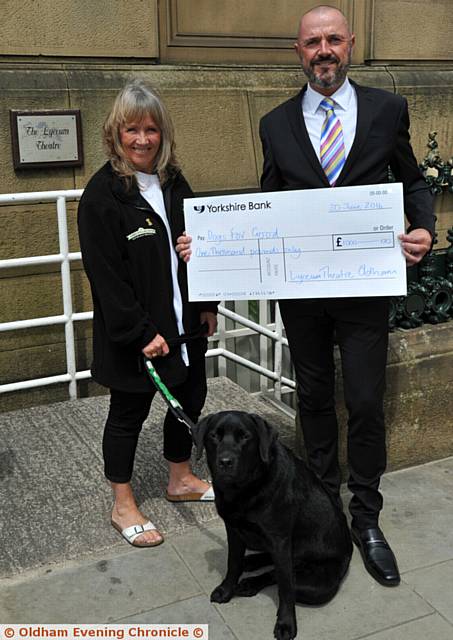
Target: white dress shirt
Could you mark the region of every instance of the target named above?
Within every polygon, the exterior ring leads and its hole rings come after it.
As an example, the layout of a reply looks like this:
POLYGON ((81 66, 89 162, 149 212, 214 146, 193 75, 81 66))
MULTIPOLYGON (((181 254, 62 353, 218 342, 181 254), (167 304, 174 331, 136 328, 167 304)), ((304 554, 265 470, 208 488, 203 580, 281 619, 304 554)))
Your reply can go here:
MULTIPOLYGON (((345 157, 347 158, 352 146, 355 137, 357 120, 357 97, 354 89, 347 78, 338 90, 329 97, 335 102, 334 110, 342 125, 345 150, 345 157)), ((302 100, 302 111, 309 137, 318 158, 320 160, 320 147, 321 131, 325 116, 325 111, 319 106, 325 96, 317 92, 308 85, 302 100)))
MULTIPOLYGON (((167 231, 171 261, 171 270, 173 289, 173 305, 177 321, 178 330, 180 335, 184 333, 182 318, 183 311, 182 298, 177 276, 178 266, 178 256, 174 247, 173 247, 170 227, 165 207, 162 190, 158 176, 155 174, 148 174, 140 172, 136 172, 137 181, 141 194, 147 201, 156 213, 163 221, 167 231)), ((181 344, 181 355, 184 362, 188 367, 189 362, 186 344, 181 344)))

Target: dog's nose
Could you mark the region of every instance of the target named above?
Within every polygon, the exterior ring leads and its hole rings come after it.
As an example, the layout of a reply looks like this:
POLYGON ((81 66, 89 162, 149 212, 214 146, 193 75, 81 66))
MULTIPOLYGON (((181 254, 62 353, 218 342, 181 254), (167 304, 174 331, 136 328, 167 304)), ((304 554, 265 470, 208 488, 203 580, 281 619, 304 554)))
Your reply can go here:
POLYGON ((226 456, 222 456, 221 458, 220 456, 218 463, 221 468, 227 470, 225 469, 230 469, 233 465, 233 461, 231 457, 226 456))

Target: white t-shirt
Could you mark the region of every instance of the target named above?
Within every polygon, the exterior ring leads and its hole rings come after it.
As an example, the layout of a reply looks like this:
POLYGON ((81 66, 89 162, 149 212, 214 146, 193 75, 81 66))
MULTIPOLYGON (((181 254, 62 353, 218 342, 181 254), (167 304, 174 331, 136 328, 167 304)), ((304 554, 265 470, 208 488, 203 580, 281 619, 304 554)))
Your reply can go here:
MULTIPOLYGON (((162 190, 158 176, 155 174, 149 174, 140 172, 136 172, 136 177, 141 194, 163 221, 167 231, 171 262, 171 270, 173 289, 173 305, 176 317, 178 329, 180 335, 184 333, 184 329, 182 319, 183 311, 182 298, 177 276, 178 266, 178 256, 175 249, 172 244, 172 237, 164 202, 162 190)), ((181 344, 181 355, 184 362, 188 367, 189 361, 186 344, 181 344)))

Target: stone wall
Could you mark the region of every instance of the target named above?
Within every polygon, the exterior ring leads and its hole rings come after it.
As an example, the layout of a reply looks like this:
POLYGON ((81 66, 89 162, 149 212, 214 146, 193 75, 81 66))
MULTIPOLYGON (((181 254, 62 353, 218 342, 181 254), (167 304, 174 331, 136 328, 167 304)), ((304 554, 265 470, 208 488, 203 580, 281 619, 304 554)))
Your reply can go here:
POLYGON ((2 0, 2 19, 0 23, 0 56, 51 57, 103 58, 108 57, 157 58, 159 49, 157 0, 86 0, 57 0, 23 0, 19 3, 15 0, 2 0))

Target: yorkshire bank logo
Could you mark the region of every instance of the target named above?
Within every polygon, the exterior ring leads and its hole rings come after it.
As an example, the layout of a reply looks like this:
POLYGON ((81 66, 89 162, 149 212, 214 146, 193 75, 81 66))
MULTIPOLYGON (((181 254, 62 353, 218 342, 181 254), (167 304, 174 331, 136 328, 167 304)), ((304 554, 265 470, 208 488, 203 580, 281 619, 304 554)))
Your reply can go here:
POLYGON ((193 208, 196 213, 200 214, 206 211, 208 213, 220 213, 238 211, 247 211, 268 210, 272 208, 271 202, 267 200, 260 202, 253 201, 243 202, 233 202, 216 204, 198 205, 194 205, 193 208))

